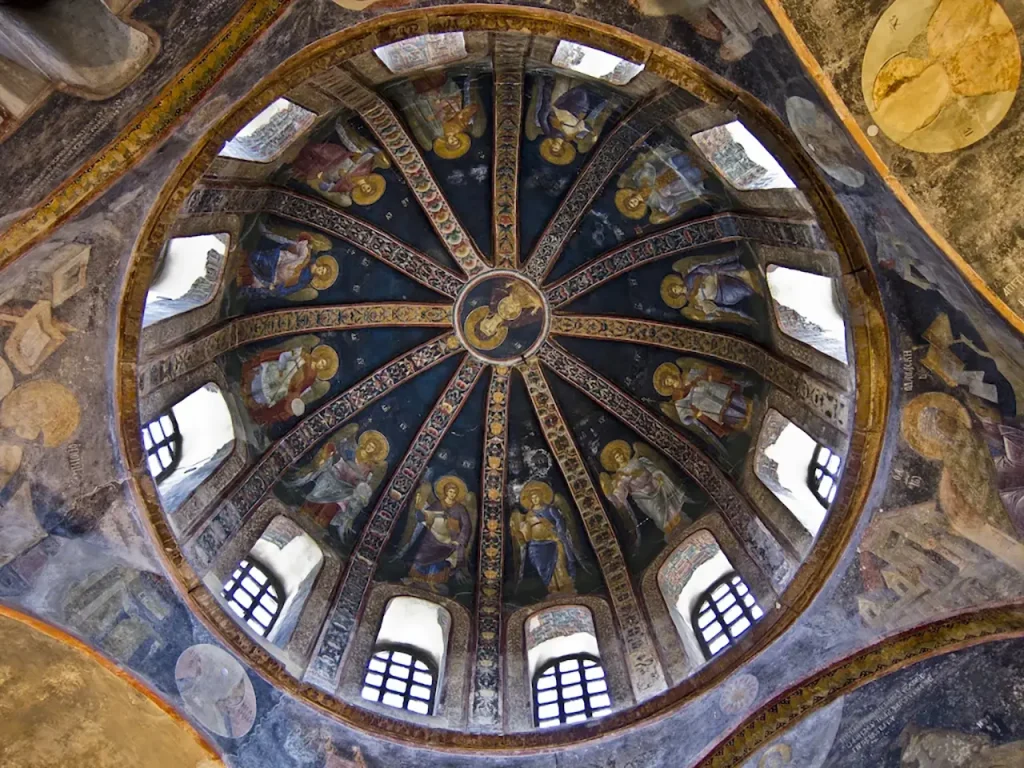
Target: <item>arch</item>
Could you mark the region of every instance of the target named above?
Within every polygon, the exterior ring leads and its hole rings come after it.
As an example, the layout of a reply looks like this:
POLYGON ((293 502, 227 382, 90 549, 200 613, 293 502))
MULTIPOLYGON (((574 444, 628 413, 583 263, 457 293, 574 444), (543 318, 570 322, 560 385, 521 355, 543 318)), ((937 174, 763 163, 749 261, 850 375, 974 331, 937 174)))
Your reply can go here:
POLYGON ((284 97, 280 97, 273 102, 246 124, 229 140, 223 146, 219 153, 220 157, 255 163, 270 163, 284 153, 295 140, 313 125, 317 117, 316 113, 284 97))
POLYGON ((828 509, 835 497, 842 466, 842 457, 837 448, 825 446, 775 409, 767 409, 757 444, 755 460, 755 475, 792 514, 811 537, 816 536, 824 522, 828 509))
POLYGON ((705 599, 725 580, 733 577, 742 580, 744 592, 756 600, 746 583, 737 573, 736 567, 721 547, 718 540, 710 530, 698 530, 681 541, 657 570, 657 584, 692 669, 702 664, 715 654, 707 652, 707 642, 702 633, 701 618, 705 599))
POLYGON ((448 653, 448 643, 452 620, 449 611, 437 603, 415 596, 397 596, 388 601, 374 645, 372 654, 366 663, 360 695, 365 700, 425 716, 433 716, 444 681, 442 674, 448 653))
POLYGON ((526 618, 525 626, 527 665, 531 682, 533 720, 536 727, 544 728, 580 722, 612 712, 612 701, 605 669, 601 661, 601 652, 592 612, 585 605, 572 605, 556 605, 537 611, 526 618))
POLYGON ((200 387, 145 425, 142 431, 143 444, 147 452, 147 464, 155 482, 160 501, 167 513, 171 515, 227 458, 234 448, 235 432, 231 412, 219 386, 211 381, 200 387))
POLYGON ((203 306, 214 299, 223 276, 226 259, 231 246, 231 238, 229 232, 212 232, 170 238, 161 254, 159 262, 148 291, 143 317, 144 328, 203 306))

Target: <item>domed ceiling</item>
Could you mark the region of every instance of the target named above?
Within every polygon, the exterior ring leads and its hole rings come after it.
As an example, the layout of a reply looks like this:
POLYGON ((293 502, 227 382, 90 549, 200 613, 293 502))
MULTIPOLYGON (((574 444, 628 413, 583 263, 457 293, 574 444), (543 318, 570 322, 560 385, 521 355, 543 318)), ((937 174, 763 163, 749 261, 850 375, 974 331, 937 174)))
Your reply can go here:
MULTIPOLYGON (((241 637, 259 656, 269 652, 292 677, 329 695, 350 715, 353 707, 394 714, 359 697, 359 669, 388 596, 413 595, 437 601, 454 617, 453 648, 465 648, 465 699, 421 725, 486 731, 534 729, 507 701, 507 646, 522 646, 522 623, 533 611, 563 604, 598 605, 597 627, 621 653, 616 711, 664 693, 703 667, 675 638, 658 585, 673 577, 664 563, 700 530, 710 531, 767 609, 786 591, 822 524, 803 525, 763 482, 770 413, 795 421, 838 455, 844 453, 852 421, 852 349, 842 324, 845 301, 835 281, 844 249, 815 222, 816 195, 799 192, 800 166, 787 159, 789 174, 766 147, 791 157, 771 131, 756 139, 735 112, 714 106, 625 59, 578 44, 514 34, 459 33, 414 39, 369 51, 237 111, 223 144, 167 235, 227 234, 219 296, 203 311, 218 328, 195 336, 190 313, 148 326, 142 344, 154 349, 191 334, 195 338, 142 366, 141 394, 176 380, 164 408, 210 380, 227 396, 240 448, 184 503, 161 494, 168 523, 189 567, 215 594, 275 515, 297 520, 327 553, 332 575, 318 582, 310 609, 284 650, 241 637), (777 268, 823 277, 822 296, 841 324, 829 350, 825 331, 773 297, 766 276, 777 268)), ((751 638, 766 637, 783 618, 770 611, 751 638)), ((821 536, 841 535, 844 525, 834 511, 821 536)), ((143 423, 160 411, 143 407, 143 423)))

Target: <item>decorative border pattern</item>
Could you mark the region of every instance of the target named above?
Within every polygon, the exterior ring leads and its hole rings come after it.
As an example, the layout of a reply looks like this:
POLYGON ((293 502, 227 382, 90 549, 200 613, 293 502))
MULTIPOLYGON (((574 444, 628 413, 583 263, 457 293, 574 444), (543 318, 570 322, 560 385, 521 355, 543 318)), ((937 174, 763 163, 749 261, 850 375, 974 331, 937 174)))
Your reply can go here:
POLYGON ((240 317, 139 367, 139 394, 144 396, 231 350, 247 344, 300 333, 311 333, 375 327, 433 327, 450 328, 452 324, 452 306, 439 304, 374 303, 366 304, 302 307, 277 310, 240 317))
POLYGON ((504 503, 507 472, 509 391, 511 368, 498 366, 492 368, 485 422, 485 441, 482 484, 483 496, 481 508, 475 627, 475 650, 473 666, 470 724, 491 729, 501 726, 502 715, 501 680, 502 597, 505 517, 504 503))
POLYGON ((638 703, 666 689, 667 683, 649 629, 646 618, 639 604, 616 536, 584 462, 552 395, 536 358, 520 367, 546 440, 560 467, 580 514, 606 584, 625 646, 630 681, 638 703))
POLYGON ((690 441, 668 426, 612 383, 549 340, 541 350, 538 358, 555 373, 633 429, 685 472, 701 487, 751 549, 751 554, 779 591, 792 576, 795 569, 776 540, 770 535, 747 500, 723 471, 690 441))
POLYGON ((237 531, 261 500, 266 496, 292 463, 307 452, 319 441, 338 429, 351 417, 420 373, 436 365, 461 349, 453 334, 446 334, 395 359, 351 387, 301 422, 271 447, 221 504, 213 518, 185 547, 188 560, 204 570, 212 563, 217 553, 237 531))
POLYGON ((741 765, 760 748, 813 712, 826 706, 837 698, 900 670, 933 657, 987 642, 1024 636, 1024 605, 1011 605, 983 609, 925 625, 884 640, 841 661, 784 692, 752 715, 699 762, 695 768, 734 768, 741 765))
POLYGON ((391 108, 380 96, 357 83, 341 70, 335 69, 319 77, 316 82, 320 88, 357 112, 392 156, 445 247, 468 276, 474 276, 485 270, 489 266, 451 208, 430 171, 421 153, 391 108))
POLYGON ((852 409, 850 398, 810 374, 801 372, 759 345, 745 339, 719 332, 647 320, 593 315, 554 315, 550 333, 568 336, 651 345, 688 354, 696 354, 747 368, 762 376, 765 380, 797 397, 828 423, 847 434, 851 428, 852 409))
POLYGON ((485 369, 484 365, 467 355, 416 436, 402 461, 395 469, 375 508, 364 525, 359 540, 350 557, 333 606, 303 680, 328 692, 335 691, 340 679, 343 656, 348 646, 380 556, 397 519, 407 507, 418 480, 485 369))
POLYGON ((682 110, 679 97, 669 98, 667 91, 641 102, 605 137, 579 173, 570 190, 547 225, 526 263, 524 273, 539 284, 551 270, 570 236, 593 201, 607 185, 613 173, 656 127, 682 110))
POLYGON ((567 304, 602 284, 644 264, 683 253, 696 248, 742 240, 752 240, 773 245, 807 248, 826 248, 824 233, 817 225, 805 222, 757 217, 731 213, 722 213, 701 219, 690 220, 676 226, 634 241, 586 263, 546 289, 548 300, 554 308, 567 304))
POLYGON ((282 690, 308 702, 349 727, 372 731, 411 745, 429 744, 438 750, 486 750, 496 754, 521 755, 617 733, 654 715, 668 714, 707 689, 784 632, 818 593, 853 531, 857 512, 866 503, 881 450, 891 359, 880 295, 860 238, 814 164, 787 133, 785 124, 766 107, 748 98, 679 53, 632 34, 571 15, 546 9, 466 4, 446 9, 437 7, 384 14, 316 42, 265 79, 252 95, 217 124, 184 158, 165 185, 138 238, 138 247, 125 279, 125 296, 119 312, 120 333, 115 350, 117 373, 115 380, 119 445, 124 463, 132 470, 127 481, 144 514, 144 523, 158 545, 156 550, 180 592, 202 623, 282 690), (783 597, 790 609, 753 632, 756 644, 701 669, 686 685, 667 691, 642 707, 614 713, 603 720, 601 730, 531 732, 514 736, 447 731, 369 713, 311 686, 301 684, 243 632, 199 583, 168 527, 158 504, 155 487, 145 472, 139 427, 135 361, 142 308, 154 261, 185 198, 212 161, 223 137, 234 133, 273 100, 312 76, 382 43, 406 38, 413 29, 415 34, 454 31, 528 31, 545 39, 568 38, 647 64, 647 70, 687 90, 706 103, 734 106, 755 134, 775 134, 786 151, 787 167, 805 191, 826 230, 854 271, 844 282, 864 323, 855 329, 857 377, 859 381, 854 442, 837 503, 846 514, 832 517, 819 536, 820 542, 783 597))
POLYGON ((216 212, 251 213, 262 212, 275 214, 324 231, 348 242, 428 288, 450 298, 456 297, 465 280, 460 276, 382 230, 327 203, 291 192, 270 187, 250 188, 230 188, 204 187, 191 194, 186 203, 186 213, 191 214, 216 212))
POLYGON ((524 98, 524 81, 523 66, 527 38, 512 39, 496 37, 494 55, 494 139, 493 218, 494 257, 495 267, 517 269, 519 265, 519 244, 518 183, 524 98))

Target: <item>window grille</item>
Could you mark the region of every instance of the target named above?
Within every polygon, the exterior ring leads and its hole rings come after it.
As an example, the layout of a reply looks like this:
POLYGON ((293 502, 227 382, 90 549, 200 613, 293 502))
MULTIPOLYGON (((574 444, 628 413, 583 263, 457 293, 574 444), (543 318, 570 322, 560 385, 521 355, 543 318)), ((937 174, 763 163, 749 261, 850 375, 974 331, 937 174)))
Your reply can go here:
POLYGON ((577 723, 607 714, 611 711, 611 700, 605 673, 599 659, 588 654, 574 654, 560 657, 548 663, 538 671, 534 678, 534 712, 536 725, 541 728, 577 723))
POLYGON ((730 573, 717 581, 701 595, 693 614, 693 624, 698 642, 705 657, 709 660, 724 650, 751 627, 754 622, 764 615, 746 584, 738 574, 730 573))
POLYGON ((229 580, 225 583, 222 594, 232 611, 246 624, 261 637, 266 637, 281 614, 283 599, 283 590, 276 578, 263 566, 249 556, 240 562, 229 580))
POLYGON ((426 654, 416 648, 408 646, 386 646, 375 651, 368 662, 361 694, 364 699, 423 715, 433 714, 438 678, 437 667, 426 654))
POLYGON ((155 481, 159 483, 170 475, 178 465, 182 450, 182 438, 177 421, 172 411, 168 411, 144 426, 142 430, 143 442, 149 469, 155 481))
POLYGON ((822 445, 817 445, 809 466, 808 483, 814 495, 822 505, 827 509, 833 501, 836 495, 841 464, 840 456, 822 445))

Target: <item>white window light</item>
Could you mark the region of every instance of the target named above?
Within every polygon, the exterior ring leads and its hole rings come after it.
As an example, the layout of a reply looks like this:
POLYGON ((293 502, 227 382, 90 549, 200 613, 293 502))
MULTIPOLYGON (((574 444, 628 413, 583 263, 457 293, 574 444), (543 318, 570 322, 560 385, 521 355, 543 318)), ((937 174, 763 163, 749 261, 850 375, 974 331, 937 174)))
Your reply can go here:
POLYGON ((440 65, 459 60, 467 56, 464 34, 460 32, 421 35, 375 48, 374 53, 391 72, 397 74, 440 65))
POLYGON ((775 158, 740 121, 734 121, 693 135, 694 143, 722 176, 734 187, 741 190, 795 189, 795 185, 775 158))
POLYGON ((227 158, 252 162, 268 162, 274 159, 291 143, 293 139, 314 123, 317 114, 283 98, 278 98, 241 129, 232 139, 225 144, 219 155, 227 158))
POLYGON ((604 80, 615 85, 626 85, 645 69, 644 65, 631 62, 615 55, 574 42, 561 40, 556 48, 552 61, 553 65, 595 78, 604 80))

